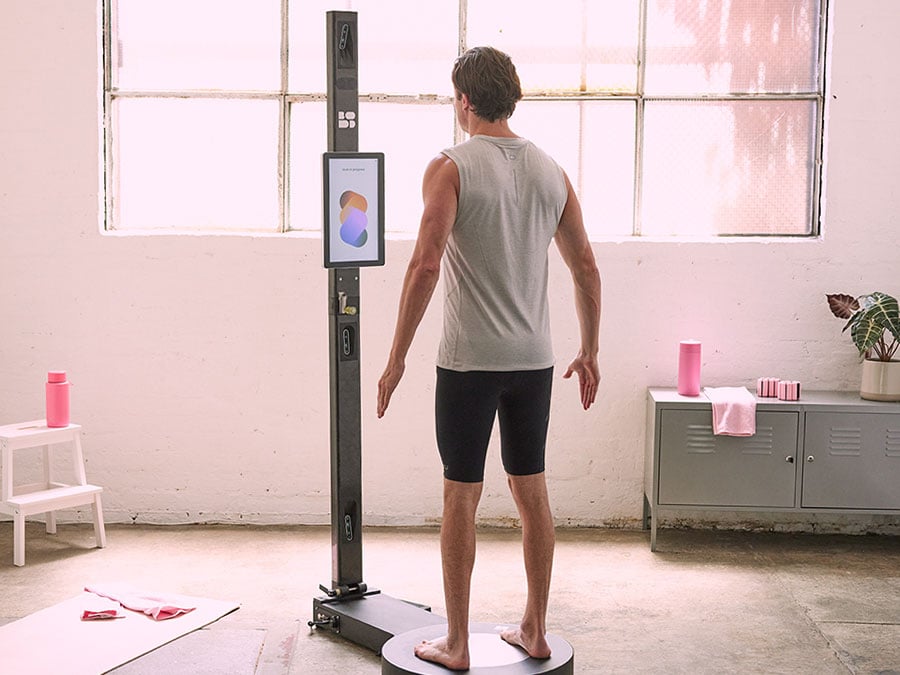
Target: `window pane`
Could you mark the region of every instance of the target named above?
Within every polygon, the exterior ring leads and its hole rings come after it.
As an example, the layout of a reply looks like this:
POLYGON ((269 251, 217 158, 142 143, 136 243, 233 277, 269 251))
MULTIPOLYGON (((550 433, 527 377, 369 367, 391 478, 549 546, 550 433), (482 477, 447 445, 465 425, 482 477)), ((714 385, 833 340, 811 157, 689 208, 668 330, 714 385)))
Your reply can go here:
POLYGON ((270 101, 195 99, 140 99, 114 100, 116 176, 114 210, 114 229, 141 229, 278 230, 277 167, 278 104, 270 101))
POLYGON ((346 3, 339 3, 327 0, 291 0, 289 7, 289 92, 294 93, 326 93, 326 11, 336 9, 346 9, 346 3))
POLYGON ((647 42, 645 92, 651 94, 816 92, 817 84, 819 20, 819 0, 733 0, 724 3, 716 0, 649 0, 647 19, 647 42))
POLYGON ((422 180, 426 165, 445 148, 453 144, 454 114, 452 104, 401 104, 360 102, 359 147, 361 151, 385 152, 385 209, 386 231, 417 234, 422 212, 422 180))
POLYGON ((359 11, 360 53, 360 93, 421 94, 449 95, 453 92, 450 76, 453 63, 458 53, 458 8, 456 2, 423 2, 419 0, 356 0, 350 4, 359 11))
POLYGON ((592 238, 632 235, 633 229, 634 154, 635 123, 634 102, 580 101, 521 101, 510 121, 511 128, 518 134, 527 138, 549 153, 566 172, 579 197, 588 234, 592 238))
POLYGON ((326 102, 295 102, 291 106, 290 121, 291 150, 290 155, 290 229, 322 232, 323 220, 322 154, 327 150, 326 121, 326 102))
POLYGON ((809 234, 815 133, 815 103, 807 101, 740 101, 736 102, 647 102, 645 113, 642 225, 644 235, 809 234))
POLYGON ((586 227, 589 237, 596 239, 613 236, 631 236, 633 232, 634 207, 635 101, 593 102, 584 106, 584 129, 582 137, 583 163, 580 197, 586 227))
POLYGON ((458 50, 458 8, 456 2, 422 2, 418 0, 349 0, 339 3, 317 0, 292 0, 290 8, 290 88, 292 93, 317 93, 326 91, 326 11, 334 9, 351 10, 358 12, 359 48, 359 89, 361 93, 412 94, 432 94, 449 95, 452 91, 450 72, 458 50))
POLYGON ((118 41, 118 49, 114 49, 114 86, 121 89, 140 90, 181 90, 204 89, 247 90, 280 90, 280 0, 121 0, 116 3, 114 36, 118 41))
POLYGON ((556 0, 551 9, 524 11, 519 0, 468 0, 467 46, 490 45, 509 53, 517 67, 523 89, 528 92, 589 91, 634 91, 636 86, 639 5, 638 0, 556 0))

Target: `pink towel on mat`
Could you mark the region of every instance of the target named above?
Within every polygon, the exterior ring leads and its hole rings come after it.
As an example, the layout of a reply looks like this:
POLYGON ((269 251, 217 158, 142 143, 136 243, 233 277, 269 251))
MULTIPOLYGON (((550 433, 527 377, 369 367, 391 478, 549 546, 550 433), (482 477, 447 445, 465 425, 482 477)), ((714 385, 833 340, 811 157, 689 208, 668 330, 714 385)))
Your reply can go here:
POLYGON ((713 431, 715 435, 744 436, 754 436, 756 429, 756 398, 744 387, 705 387, 704 392, 712 405, 713 431))
POLYGON ((114 600, 126 608, 146 614, 156 620, 163 620, 172 618, 196 609, 180 595, 151 593, 137 589, 127 584, 117 583, 108 583, 86 586, 84 590, 106 598, 114 600))

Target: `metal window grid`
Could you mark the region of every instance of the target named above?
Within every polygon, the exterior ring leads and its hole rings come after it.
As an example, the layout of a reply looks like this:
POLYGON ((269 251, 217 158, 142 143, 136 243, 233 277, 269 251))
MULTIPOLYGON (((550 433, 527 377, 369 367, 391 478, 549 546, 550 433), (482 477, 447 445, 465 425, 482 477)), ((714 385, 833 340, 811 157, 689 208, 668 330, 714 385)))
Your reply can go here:
MULTIPOLYGON (((637 52, 637 85, 634 94, 586 90, 585 62, 580 63, 582 87, 577 91, 542 93, 532 92, 523 97, 524 101, 569 101, 574 103, 630 100, 635 102, 635 143, 634 164, 633 237, 641 236, 644 109, 647 102, 671 101, 716 102, 746 100, 776 100, 789 101, 806 100, 815 102, 816 116, 812 189, 808 196, 811 216, 810 232, 801 236, 818 236, 820 229, 820 204, 823 181, 824 122, 827 46, 830 0, 821 0, 819 6, 819 27, 817 65, 817 91, 797 94, 726 94, 687 96, 648 96, 644 94, 647 30, 647 0, 640 0, 637 52)), ((114 120, 111 113, 113 100, 121 98, 245 99, 274 100, 280 103, 278 127, 278 187, 279 215, 278 232, 289 232, 290 111, 292 102, 326 101, 325 93, 291 93, 288 86, 289 50, 289 0, 281 0, 280 92, 199 90, 147 91, 117 89, 112 86, 113 56, 113 30, 117 0, 103 0, 103 76, 104 88, 103 107, 105 230, 114 229, 117 170, 113 155, 114 120)), ((360 101, 381 103, 426 104, 453 104, 452 96, 369 93, 360 95, 360 101)), ((459 0, 459 54, 467 49, 467 0, 459 0)), ((579 159, 573 182, 580 193, 583 186, 583 147, 579 146, 579 159)), ((461 142, 465 135, 454 120, 454 142, 461 142)), ((583 137, 583 116, 579 115, 579 138, 583 137)), ((755 236, 793 236, 780 234, 755 236)))

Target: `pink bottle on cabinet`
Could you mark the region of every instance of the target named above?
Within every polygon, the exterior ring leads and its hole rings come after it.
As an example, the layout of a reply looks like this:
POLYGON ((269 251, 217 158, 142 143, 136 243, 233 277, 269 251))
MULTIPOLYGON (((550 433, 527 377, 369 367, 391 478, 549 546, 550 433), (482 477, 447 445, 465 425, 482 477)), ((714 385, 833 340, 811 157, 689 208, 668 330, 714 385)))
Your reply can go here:
POLYGON ((66 380, 66 371, 49 371, 46 386, 46 422, 48 427, 67 427, 70 422, 70 383, 66 380))
POLYGON ((679 352, 678 385, 677 389, 679 394, 687 396, 699 396, 700 390, 701 346, 700 341, 692 340, 680 341, 679 352))

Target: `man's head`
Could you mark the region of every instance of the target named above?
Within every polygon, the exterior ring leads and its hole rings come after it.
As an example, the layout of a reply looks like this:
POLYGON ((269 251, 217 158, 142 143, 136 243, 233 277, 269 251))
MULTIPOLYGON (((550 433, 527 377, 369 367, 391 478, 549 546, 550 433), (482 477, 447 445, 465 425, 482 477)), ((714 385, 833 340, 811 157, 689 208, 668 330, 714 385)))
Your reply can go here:
POLYGON ((457 58, 452 71, 452 80, 458 99, 463 93, 467 96, 475 114, 489 122, 507 119, 513 114, 516 104, 522 97, 519 79, 514 65, 508 55, 491 47, 473 47, 457 58))

